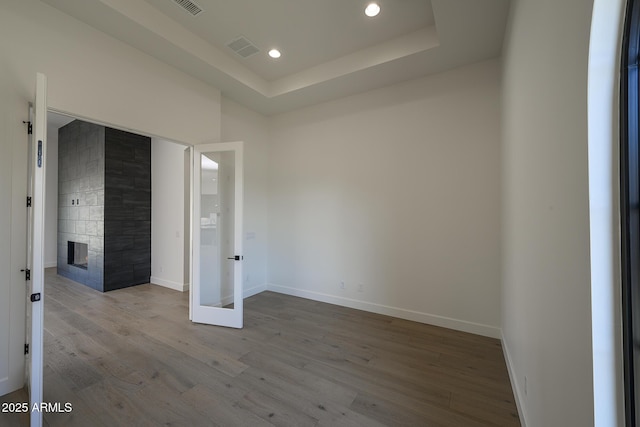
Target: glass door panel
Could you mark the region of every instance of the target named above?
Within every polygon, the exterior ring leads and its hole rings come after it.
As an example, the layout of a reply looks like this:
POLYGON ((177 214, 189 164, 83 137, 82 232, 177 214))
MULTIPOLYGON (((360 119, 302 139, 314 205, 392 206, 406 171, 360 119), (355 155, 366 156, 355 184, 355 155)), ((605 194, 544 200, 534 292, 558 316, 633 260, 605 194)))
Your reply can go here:
POLYGON ((194 322, 214 324, 225 326, 242 327, 242 292, 241 287, 242 247, 242 143, 221 143, 203 145, 194 147, 194 198, 192 231, 194 255, 193 259, 192 318, 194 322))

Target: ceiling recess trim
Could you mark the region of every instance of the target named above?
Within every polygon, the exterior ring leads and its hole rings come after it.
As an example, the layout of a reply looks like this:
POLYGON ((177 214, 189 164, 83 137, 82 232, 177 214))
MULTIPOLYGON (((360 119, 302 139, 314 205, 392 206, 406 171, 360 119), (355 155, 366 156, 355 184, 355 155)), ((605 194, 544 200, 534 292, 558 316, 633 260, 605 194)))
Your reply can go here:
POLYGON ((203 12, 203 9, 195 3, 189 0, 173 0, 176 4, 191 14, 191 15, 196 16, 203 12))
MULTIPOLYGON (((510 0, 431 0, 435 25, 430 25, 414 32, 359 50, 275 80, 267 80, 251 70, 227 50, 227 46, 217 46, 200 37, 144 0, 40 0, 53 7, 183 72, 220 90, 222 95, 265 115, 279 114, 287 111, 433 74, 439 73, 468 64, 499 57, 501 53, 509 8, 510 0)), ((176 5, 182 2, 192 0, 171 0, 176 5)))

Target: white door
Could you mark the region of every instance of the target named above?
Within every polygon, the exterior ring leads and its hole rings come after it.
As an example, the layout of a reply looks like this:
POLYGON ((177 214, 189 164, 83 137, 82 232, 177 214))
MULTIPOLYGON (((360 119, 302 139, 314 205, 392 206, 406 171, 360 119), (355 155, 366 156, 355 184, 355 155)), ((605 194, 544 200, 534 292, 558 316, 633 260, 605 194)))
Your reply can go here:
POLYGON ((243 175, 243 142, 232 142, 201 145, 193 147, 192 180, 192 258, 190 312, 190 317, 193 322, 239 328, 243 327, 242 261, 243 175))
MULTIPOLYGON (((38 73, 36 77, 36 99, 31 110, 30 119, 32 127, 28 160, 28 196, 31 200, 31 206, 28 210, 27 272, 31 279, 27 281, 27 337, 29 348, 26 363, 26 380, 31 409, 39 408, 42 401, 43 379, 43 332, 44 236, 45 192, 45 166, 47 115, 46 86, 46 76, 38 73)), ((31 412, 31 427, 38 427, 42 425, 42 411, 36 410, 31 412)))

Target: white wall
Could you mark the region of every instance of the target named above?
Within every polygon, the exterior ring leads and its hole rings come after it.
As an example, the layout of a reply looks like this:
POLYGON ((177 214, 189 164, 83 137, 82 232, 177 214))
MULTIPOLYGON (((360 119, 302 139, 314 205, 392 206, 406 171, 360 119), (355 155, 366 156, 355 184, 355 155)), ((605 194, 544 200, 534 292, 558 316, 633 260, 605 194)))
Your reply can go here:
POLYGON ((46 179, 47 185, 46 189, 45 210, 45 255, 44 264, 45 268, 53 267, 57 267, 57 235, 58 203, 58 128, 54 126, 48 125, 47 132, 47 148, 46 179))
POLYGON ((0 394, 22 387, 24 367, 23 346, 24 342, 25 294, 24 276, 18 271, 25 266, 26 217, 25 213, 27 136, 21 120, 27 120, 27 104, 33 98, 36 71, 44 72, 48 77, 50 107, 75 116, 173 140, 195 144, 220 139, 220 95, 219 91, 75 20, 36 0, 24 0, 19 2, 0 2, 0 122, 0 197, 7 202, 0 205, 0 348, 9 350, 0 352, 0 394))
POLYGON ((185 216, 184 204, 185 194, 185 165, 184 158, 185 146, 157 138, 153 138, 151 146, 152 205, 151 256, 151 283, 182 291, 187 290, 189 283, 185 281, 185 272, 189 267, 184 264, 185 240, 184 232, 185 216))
POLYGON ((587 131, 587 72, 592 0, 570 0, 559 2, 531 0, 513 0, 503 57, 503 229, 503 274, 502 321, 505 347, 523 418, 527 426, 590 426, 594 421, 591 331, 589 188, 587 131))
POLYGON ((248 109, 233 101, 223 97, 221 109, 222 140, 226 142, 239 141, 244 141, 244 257, 243 268, 245 297, 264 290, 267 283, 267 209, 268 205, 267 194, 267 180, 269 131, 268 119, 260 114, 248 109))
POLYGON ((500 63, 495 59, 455 70, 273 117, 269 161, 269 289, 492 336, 499 336, 500 314, 500 63))

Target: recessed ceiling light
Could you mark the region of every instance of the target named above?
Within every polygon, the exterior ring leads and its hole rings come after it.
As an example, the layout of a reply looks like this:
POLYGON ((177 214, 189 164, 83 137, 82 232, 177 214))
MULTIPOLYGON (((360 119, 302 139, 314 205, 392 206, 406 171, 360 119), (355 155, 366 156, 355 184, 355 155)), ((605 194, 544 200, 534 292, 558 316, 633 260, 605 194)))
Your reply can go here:
POLYGON ((376 3, 369 3, 365 9, 365 14, 369 17, 374 17, 378 15, 380 11, 380 6, 376 3))
POLYGON ((270 57, 275 59, 280 58, 281 54, 281 53, 279 50, 275 49, 271 49, 268 53, 268 54, 270 57))

